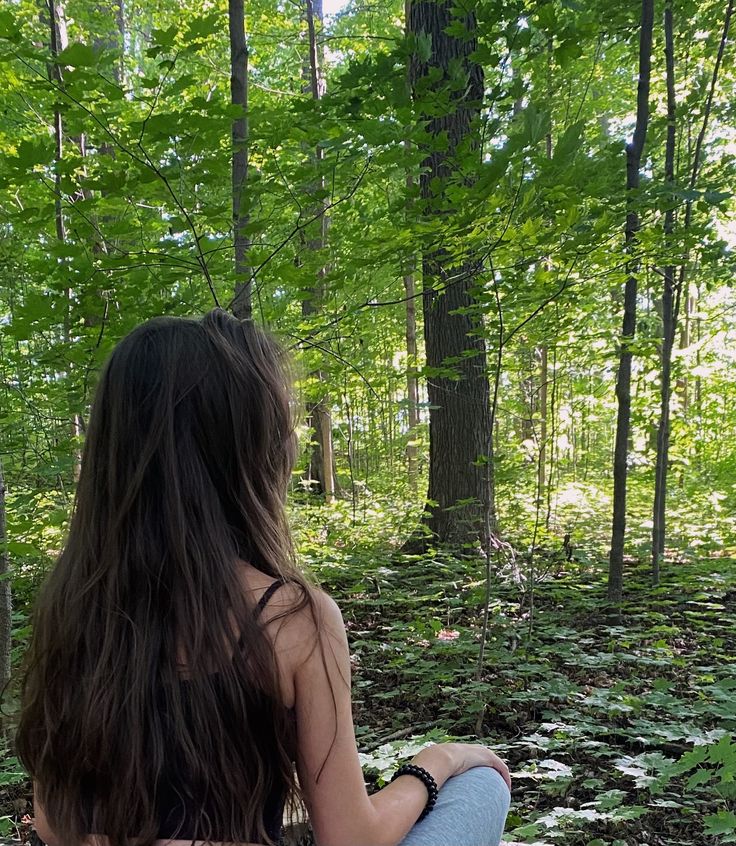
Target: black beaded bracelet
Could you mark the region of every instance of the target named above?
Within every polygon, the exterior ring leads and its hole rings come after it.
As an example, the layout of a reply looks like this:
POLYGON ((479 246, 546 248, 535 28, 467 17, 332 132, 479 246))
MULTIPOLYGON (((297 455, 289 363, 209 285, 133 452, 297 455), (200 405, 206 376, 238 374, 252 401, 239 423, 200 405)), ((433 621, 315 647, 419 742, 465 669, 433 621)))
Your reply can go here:
POLYGON ((438 796, 438 789, 436 781, 430 773, 425 769, 419 766, 412 764, 404 764, 396 771, 391 780, 392 782, 397 778, 404 775, 411 775, 420 779, 426 787, 428 794, 428 799, 424 809, 417 821, 423 820, 435 806, 438 796))

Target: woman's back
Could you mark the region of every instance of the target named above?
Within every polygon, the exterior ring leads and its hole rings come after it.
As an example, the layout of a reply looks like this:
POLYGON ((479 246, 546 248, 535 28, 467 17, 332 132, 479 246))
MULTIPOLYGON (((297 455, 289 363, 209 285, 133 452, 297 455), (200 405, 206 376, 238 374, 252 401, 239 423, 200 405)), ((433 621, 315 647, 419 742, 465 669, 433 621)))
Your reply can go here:
MULTIPOLYGON (((156 788, 156 812, 159 823, 158 837, 164 839, 187 838, 189 842, 202 834, 200 816, 212 817, 211 803, 193 781, 181 749, 177 744, 177 733, 172 726, 169 732, 173 742, 165 750, 164 763, 156 788)), ((273 711, 280 706, 284 706, 282 701, 275 703, 260 690, 251 690, 246 713, 235 710, 226 694, 218 692, 222 683, 221 674, 216 672, 211 675, 211 683, 215 692, 215 702, 220 701, 225 712, 220 716, 228 734, 228 741, 236 745, 246 725, 253 736, 258 738, 265 757, 277 754, 279 743, 274 734, 273 711)), ((271 779, 263 810, 263 822, 266 833, 276 843, 279 839, 287 793, 286 786, 271 779)), ((254 610, 255 616, 260 617, 271 599, 285 583, 282 579, 272 580, 266 589, 261 592, 262 575, 243 563, 243 578, 247 591, 260 596, 254 610), (247 587, 248 581, 258 584, 252 590, 247 587)), ((179 684, 186 717, 191 722, 192 691, 186 668, 182 668, 179 684)), ((293 761, 296 753, 295 726, 293 722, 293 710, 289 708, 291 732, 286 745, 293 761)), ((165 720, 166 714, 165 697, 162 697, 161 709, 165 720)), ((92 791, 88 797, 90 810, 94 804, 94 795, 92 791)), ((247 654, 247 645, 239 640, 239 647, 247 654)), ((211 836, 219 840, 216 829, 211 836)))
MULTIPOLYGON (((23 708, 17 740, 18 754, 35 781, 38 832, 51 846, 187 844, 193 843, 272 844, 277 838, 284 800, 302 793, 318 846, 395 846, 406 837, 405 846, 497 846, 506 811, 490 813, 476 789, 501 791, 498 808, 508 808, 508 790, 498 774, 482 777, 470 791, 480 838, 466 838, 452 820, 471 783, 454 779, 475 768, 496 768, 508 783, 508 769, 487 747, 446 744, 425 749, 415 757, 413 770, 371 796, 367 795, 356 746, 351 709, 349 652, 344 622, 335 601, 309 584, 295 565, 283 504, 296 453, 289 390, 278 346, 250 322, 240 323, 217 309, 202 320, 156 319, 135 330, 117 346, 103 372, 88 425, 75 508, 66 545, 39 598, 23 691, 23 708), (453 794, 448 811, 433 817, 449 835, 433 839, 416 819, 431 811, 439 793, 440 803, 453 794), (450 778, 455 791, 441 789, 450 778)), ((461 806, 457 820, 474 818, 461 806)))
POLYGON ((295 454, 289 390, 279 347, 257 328, 216 310, 202 320, 156 319, 136 329, 115 348, 102 373, 88 425, 74 511, 66 544, 39 597, 24 689, 17 751, 34 778, 48 817, 66 843, 81 842, 90 831, 103 833, 119 845, 133 832, 147 845, 159 836, 161 789, 184 800, 200 835, 235 841, 270 838, 262 815, 275 815, 274 799, 295 789, 293 719, 282 699, 281 676, 272 641, 256 616, 245 561, 261 580, 288 579, 298 597, 284 615, 311 606, 311 590, 295 566, 283 505, 295 454))

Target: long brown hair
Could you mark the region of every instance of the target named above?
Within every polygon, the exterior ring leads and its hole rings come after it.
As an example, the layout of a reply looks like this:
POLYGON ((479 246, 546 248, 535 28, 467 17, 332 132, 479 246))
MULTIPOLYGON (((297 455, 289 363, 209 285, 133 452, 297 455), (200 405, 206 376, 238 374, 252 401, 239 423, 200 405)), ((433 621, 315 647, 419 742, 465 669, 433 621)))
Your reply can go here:
POLYGON ((140 846, 150 844, 158 835, 156 796, 162 772, 173 759, 186 774, 201 840, 270 842, 262 816, 270 795, 293 791, 294 724, 280 700, 275 654, 242 584, 242 560, 275 578, 282 577, 301 587, 300 607, 313 604, 308 583, 295 567, 283 503, 295 453, 289 386, 280 349, 270 335, 217 309, 201 319, 156 318, 135 329, 117 345, 102 372, 88 426, 75 505, 66 545, 39 596, 23 689, 23 707, 17 739, 17 753, 34 780, 50 825, 64 844, 80 844, 91 832, 105 834, 112 846, 124 846, 132 835, 140 846), (186 668, 187 696, 182 693, 182 663, 186 668), (253 722, 264 712, 269 717, 255 729, 253 722))

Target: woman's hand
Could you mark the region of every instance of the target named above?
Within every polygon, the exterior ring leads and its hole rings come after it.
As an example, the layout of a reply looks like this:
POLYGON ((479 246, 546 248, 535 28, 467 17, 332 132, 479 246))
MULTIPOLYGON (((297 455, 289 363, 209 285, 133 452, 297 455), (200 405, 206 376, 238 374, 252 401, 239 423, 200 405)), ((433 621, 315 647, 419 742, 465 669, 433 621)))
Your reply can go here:
POLYGON ((505 762, 488 747, 476 744, 454 743, 443 743, 433 747, 429 747, 421 752, 414 758, 413 762, 421 766, 421 761, 425 753, 432 753, 432 749, 439 749, 449 756, 451 769, 449 775, 456 776, 472 768, 482 766, 492 768, 499 772, 507 785, 511 790, 511 781, 509 769, 505 762))

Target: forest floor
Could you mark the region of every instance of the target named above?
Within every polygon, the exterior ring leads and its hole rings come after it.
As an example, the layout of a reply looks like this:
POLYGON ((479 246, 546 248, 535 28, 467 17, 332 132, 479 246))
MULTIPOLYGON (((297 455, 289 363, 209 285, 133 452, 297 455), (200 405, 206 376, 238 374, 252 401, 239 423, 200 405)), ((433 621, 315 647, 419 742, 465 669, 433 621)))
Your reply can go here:
POLYGON ((348 626, 354 660, 355 717, 365 770, 377 785, 390 776, 398 757, 409 755, 424 741, 448 737, 472 739, 482 709, 484 739, 510 762, 514 780, 512 808, 507 829, 508 840, 570 846, 680 846, 736 842, 736 747, 729 737, 736 721, 736 561, 724 558, 667 561, 660 588, 652 589, 645 568, 631 561, 626 568, 626 598, 620 616, 605 605, 606 564, 589 560, 564 562, 554 556, 537 559, 532 621, 528 583, 508 566, 492 580, 488 645, 481 679, 477 680, 478 647, 485 594, 483 563, 444 557, 386 560, 357 551, 319 569, 319 575, 338 600, 348 626))
MULTIPOLYGON (((499 567, 492 580, 489 633, 483 670, 478 681, 477 664, 485 595, 484 562, 443 556, 395 557, 372 546, 336 549, 313 567, 324 586, 335 595, 346 620, 352 650, 356 729, 365 772, 373 789, 389 778, 398 761, 428 742, 452 738, 472 739, 481 711, 484 741, 490 743, 511 765, 515 785, 506 839, 542 846, 689 846, 736 842, 736 746, 729 735, 736 724, 736 561, 729 558, 667 561, 660 588, 652 589, 644 567, 630 561, 626 575, 626 600, 618 617, 605 603, 605 563, 585 558, 567 563, 558 556, 537 557, 532 619, 527 562, 499 567)), ((28 785, 13 759, 6 759, 0 772, 0 835, 26 839, 30 830, 27 805, 28 785)))

